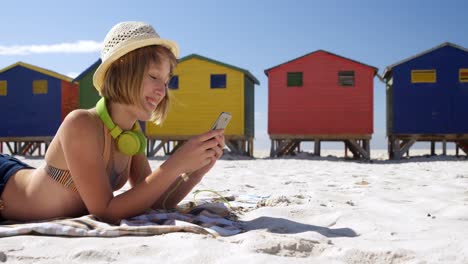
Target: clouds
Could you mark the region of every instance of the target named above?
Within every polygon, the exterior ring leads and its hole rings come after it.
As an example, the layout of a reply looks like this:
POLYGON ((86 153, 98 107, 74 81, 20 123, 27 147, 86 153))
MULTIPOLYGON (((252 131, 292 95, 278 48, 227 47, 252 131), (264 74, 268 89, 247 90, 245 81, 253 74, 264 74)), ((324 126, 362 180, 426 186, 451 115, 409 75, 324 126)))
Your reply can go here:
POLYGON ((65 75, 68 76, 72 78, 78 77, 77 76, 81 73, 74 72, 70 72, 65 75))
POLYGON ((90 40, 80 40, 80 41, 69 43, 48 44, 40 45, 24 45, 0 46, 0 55, 28 55, 33 54, 56 53, 87 53, 96 52, 100 51, 102 47, 102 43, 90 40))

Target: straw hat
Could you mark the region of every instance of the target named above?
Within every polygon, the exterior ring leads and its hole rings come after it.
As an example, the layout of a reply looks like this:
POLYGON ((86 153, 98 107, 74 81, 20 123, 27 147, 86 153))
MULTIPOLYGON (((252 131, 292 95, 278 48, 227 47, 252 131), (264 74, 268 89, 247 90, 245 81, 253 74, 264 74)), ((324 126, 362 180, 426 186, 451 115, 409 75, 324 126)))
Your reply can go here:
POLYGON ((135 22, 131 21, 129 22, 122 22, 116 25, 109 31, 104 40, 104 46, 101 52, 101 63, 94 74, 93 79, 93 83, 97 90, 100 91, 103 83, 106 72, 110 65, 119 58, 133 50, 143 47, 153 45, 161 45, 168 48, 178 59, 179 51, 177 44, 172 41, 163 39, 159 36, 151 25, 143 22, 135 22))

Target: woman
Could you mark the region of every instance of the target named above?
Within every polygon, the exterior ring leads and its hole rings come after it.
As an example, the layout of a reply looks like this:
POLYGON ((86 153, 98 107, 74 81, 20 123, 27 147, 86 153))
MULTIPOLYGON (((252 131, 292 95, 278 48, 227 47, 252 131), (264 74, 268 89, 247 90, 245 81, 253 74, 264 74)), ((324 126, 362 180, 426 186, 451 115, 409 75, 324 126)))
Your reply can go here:
POLYGON ((45 166, 35 169, 16 159, 6 155, 0 156, 0 214, 3 219, 23 221, 38 220, 60 217, 74 217, 90 213, 107 222, 116 223, 121 219, 141 214, 148 208, 173 208, 181 201, 212 167, 222 154, 224 143, 223 130, 214 130, 192 138, 182 146, 153 172, 144 153, 146 140, 140 131, 138 120, 145 121, 150 120, 160 123, 166 116, 169 104, 168 89, 167 85, 177 61, 178 49, 176 42, 161 39, 150 25, 140 22, 122 22, 113 27, 106 36, 101 56, 102 62, 94 74, 93 83, 103 97, 94 109, 73 111, 64 119, 45 156, 45 166), (131 189, 114 197, 113 192, 121 188, 129 180, 131 189))

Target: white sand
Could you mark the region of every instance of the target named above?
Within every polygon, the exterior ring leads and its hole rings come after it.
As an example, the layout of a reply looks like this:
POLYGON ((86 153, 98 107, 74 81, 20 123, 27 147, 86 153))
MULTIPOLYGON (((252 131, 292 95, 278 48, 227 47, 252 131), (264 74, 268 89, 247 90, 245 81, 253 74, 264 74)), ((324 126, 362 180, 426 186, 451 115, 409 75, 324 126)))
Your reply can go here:
MULTIPOLYGON (((245 213, 240 217, 248 231, 235 236, 216 238, 188 233, 177 233, 148 237, 90 238, 74 238, 31 236, 21 236, 0 239, 0 260, 9 263, 226 263, 439 263, 468 263, 468 162, 467 158, 445 157, 420 157, 396 162, 387 160, 385 151, 373 151, 374 160, 370 163, 351 161, 331 156, 319 158, 304 154, 296 158, 278 159, 233 159, 226 157, 208 174, 198 188, 215 190, 225 195, 250 195, 269 196, 260 207, 245 213)), ((37 166, 44 160, 31 159, 26 161, 37 166)), ((162 159, 152 159, 151 164, 154 168, 161 163, 162 159)), ((342 155, 343 150, 331 154, 342 155)), ((212 196, 207 192, 198 196, 212 196)))

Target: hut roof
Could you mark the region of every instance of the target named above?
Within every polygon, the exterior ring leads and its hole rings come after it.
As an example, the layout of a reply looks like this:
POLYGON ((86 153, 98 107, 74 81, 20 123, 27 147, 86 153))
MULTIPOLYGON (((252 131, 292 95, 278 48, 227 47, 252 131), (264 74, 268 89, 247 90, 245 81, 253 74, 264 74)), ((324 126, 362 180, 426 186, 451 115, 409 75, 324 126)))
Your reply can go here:
POLYGON ((228 64, 218 61, 212 59, 196 54, 190 54, 190 55, 180 58, 178 62, 180 63, 187 60, 194 58, 196 58, 207 61, 226 67, 239 71, 240 71, 247 75, 254 83, 258 85, 260 84, 257 78, 254 76, 247 70, 228 64))
POLYGON ((268 76, 268 72, 273 69, 289 63, 293 61, 297 60, 315 53, 322 52, 328 53, 328 54, 345 59, 371 68, 374 70, 374 75, 377 73, 378 69, 378 68, 363 63, 355 60, 338 55, 327 51, 323 50, 320 49, 306 54, 304 55, 285 62, 267 69, 264 71, 267 76, 268 76))
POLYGON ((90 71, 95 67, 99 66, 101 63, 101 59, 99 59, 90 66, 86 69, 74 79, 73 78, 73 82, 75 82, 79 81, 90 71))
POLYGON ((394 67, 407 62, 414 59, 432 52, 443 47, 450 46, 454 48, 459 49, 463 51, 468 52, 468 49, 465 48, 449 42, 445 42, 437 46, 422 52, 408 58, 402 60, 387 67, 386 68, 383 75, 383 78, 387 78, 388 76, 391 72, 394 67))
POLYGON ((63 80, 68 82, 72 82, 72 78, 69 77, 53 71, 49 70, 36 66, 26 63, 20 61, 16 63, 6 67, 0 70, 0 74, 1 73, 5 72, 15 67, 20 66, 27 68, 31 70, 45 74, 55 78, 63 80))

